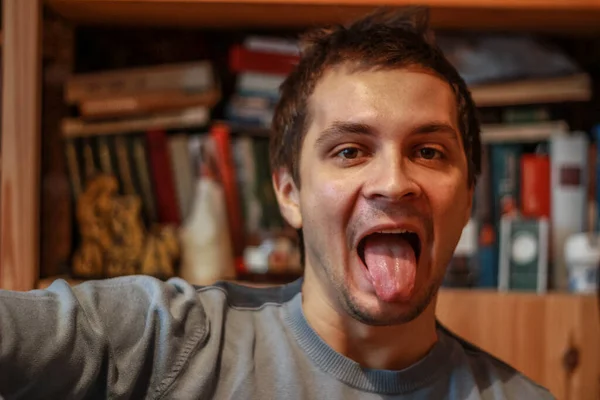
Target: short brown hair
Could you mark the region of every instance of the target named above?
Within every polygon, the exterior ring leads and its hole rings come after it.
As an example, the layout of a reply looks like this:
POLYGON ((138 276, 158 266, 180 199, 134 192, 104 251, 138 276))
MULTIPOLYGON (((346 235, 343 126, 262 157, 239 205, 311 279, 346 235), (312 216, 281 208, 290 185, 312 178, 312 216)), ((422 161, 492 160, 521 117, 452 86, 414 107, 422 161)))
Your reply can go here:
POLYGON ((273 120, 270 153, 271 167, 273 171, 282 167, 288 168, 296 184, 300 185, 298 166, 301 147, 311 119, 308 107, 308 101, 323 73, 330 67, 346 63, 356 70, 366 70, 374 68, 393 69, 417 65, 432 71, 448 82, 454 91, 457 100, 460 131, 468 163, 468 183, 474 186, 481 167, 480 129, 475 106, 465 82, 433 42, 428 26, 428 15, 425 9, 418 7, 411 7, 399 10, 381 9, 346 26, 339 25, 328 28, 317 29, 306 34, 301 39, 301 58, 297 66, 280 87, 280 99, 276 107, 273 120))

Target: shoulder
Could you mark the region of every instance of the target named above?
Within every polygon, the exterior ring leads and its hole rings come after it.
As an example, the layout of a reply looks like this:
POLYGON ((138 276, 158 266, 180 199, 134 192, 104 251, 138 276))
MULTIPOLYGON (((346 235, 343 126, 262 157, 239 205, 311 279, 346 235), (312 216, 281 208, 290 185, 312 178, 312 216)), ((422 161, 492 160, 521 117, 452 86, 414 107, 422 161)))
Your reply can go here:
POLYGON ((556 399, 548 390, 506 363, 457 335, 445 327, 438 324, 441 333, 453 342, 455 351, 454 358, 460 360, 459 364, 467 369, 481 393, 486 394, 481 398, 492 399, 517 399, 548 400, 556 399))
POLYGON ((232 282, 221 281, 209 286, 194 286, 198 295, 203 299, 214 302, 222 302, 226 307, 242 311, 258 311, 270 306, 280 306, 291 300, 301 289, 301 279, 285 285, 269 286, 250 286, 232 282))
POLYGON ((149 276, 136 275, 103 280, 89 281, 70 288, 65 282, 57 281, 45 290, 61 298, 68 294, 74 295, 84 309, 95 309, 99 307, 104 310, 111 309, 119 314, 129 311, 136 313, 157 311, 161 309, 170 313, 179 314, 184 310, 188 313, 194 311, 202 313, 216 307, 234 308, 240 310, 259 310, 270 305, 282 305, 296 295, 301 289, 301 280, 286 285, 266 287, 252 287, 232 282, 222 281, 209 286, 199 286, 193 285, 180 278, 171 278, 165 282, 149 276))

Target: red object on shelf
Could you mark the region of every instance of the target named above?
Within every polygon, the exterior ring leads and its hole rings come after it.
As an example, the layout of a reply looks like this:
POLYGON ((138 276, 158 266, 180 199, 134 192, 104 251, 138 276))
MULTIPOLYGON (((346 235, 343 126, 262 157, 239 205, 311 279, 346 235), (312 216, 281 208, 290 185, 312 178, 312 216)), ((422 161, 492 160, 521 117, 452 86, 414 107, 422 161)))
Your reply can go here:
POLYGON ((157 206, 158 218, 159 222, 165 224, 173 224, 178 225, 182 222, 177 201, 173 173, 171 167, 170 157, 167 140, 166 132, 162 130, 152 130, 146 132, 146 136, 148 151, 148 156, 151 167, 151 173, 157 206))
POLYGON ((229 57, 229 65, 232 72, 240 73, 241 72, 254 72, 271 74, 288 75, 299 61, 299 56, 265 52, 260 52, 247 49, 240 45, 235 45, 231 47, 229 57))
MULTIPOLYGON (((235 173, 231 151, 230 130, 228 126, 224 124, 218 123, 211 127, 210 134, 214 142, 216 151, 218 173, 223 189, 225 195, 228 218, 229 229, 234 253, 234 257, 240 257, 243 253, 245 242, 245 234, 235 173)), ((241 263, 236 263, 237 272, 242 273, 247 272, 241 268, 245 269, 241 263)))
POLYGON ((551 183, 550 174, 550 158, 548 155, 536 154, 524 154, 521 158, 521 212, 524 217, 538 218, 543 217, 549 218, 551 210, 550 203, 551 196, 550 187, 551 183))

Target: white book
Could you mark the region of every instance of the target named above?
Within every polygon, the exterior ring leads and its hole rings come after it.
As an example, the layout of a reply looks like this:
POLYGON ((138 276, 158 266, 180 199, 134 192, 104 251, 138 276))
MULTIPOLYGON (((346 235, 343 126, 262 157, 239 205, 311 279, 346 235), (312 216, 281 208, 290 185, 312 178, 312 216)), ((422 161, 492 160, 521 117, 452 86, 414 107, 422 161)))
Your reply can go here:
POLYGON ((143 116, 119 120, 90 122, 77 118, 67 118, 63 119, 61 125, 62 133, 64 137, 93 136, 99 135, 122 134, 146 131, 152 129, 179 129, 192 128, 205 125, 209 122, 210 114, 210 110, 205 107, 192 107, 187 109, 161 114, 156 114, 149 116, 143 116))
POLYGON ((75 75, 68 80, 65 89, 65 98, 69 104, 86 99, 103 97, 120 94, 135 93, 173 89, 192 91, 203 91, 215 87, 215 76, 211 62, 207 61, 192 62, 113 70, 75 75))
POLYGON ((562 120, 554 121, 516 124, 484 124, 481 128, 481 142, 490 144, 497 143, 513 142, 524 143, 531 143, 549 140, 552 136, 559 135, 564 135, 569 133, 569 127, 567 123, 562 120))
POLYGON ((589 140, 585 132, 574 132, 568 135, 554 135, 550 141, 551 177, 551 195, 552 257, 553 266, 552 277, 552 285, 555 290, 568 290, 568 279, 564 253, 566 240, 570 235, 584 231, 586 226, 586 206, 588 150, 589 140))
POLYGON ((237 88, 237 92, 245 94, 250 93, 263 93, 269 95, 278 95, 280 86, 287 76, 283 75, 258 73, 243 73, 238 75, 237 88))
POLYGON ((297 40, 288 39, 275 37, 257 36, 252 35, 247 37, 243 43, 244 47, 250 50, 261 52, 275 53, 289 55, 300 55, 300 50, 299 45, 297 40))

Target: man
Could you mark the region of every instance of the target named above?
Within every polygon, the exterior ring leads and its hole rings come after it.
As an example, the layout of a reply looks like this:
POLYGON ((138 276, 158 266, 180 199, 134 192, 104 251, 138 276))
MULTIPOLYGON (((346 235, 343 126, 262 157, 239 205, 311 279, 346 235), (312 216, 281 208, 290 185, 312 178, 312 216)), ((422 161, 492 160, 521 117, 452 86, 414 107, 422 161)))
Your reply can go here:
POLYGON ((552 395, 511 368, 456 337, 435 322, 436 293, 471 210, 471 199, 480 165, 479 129, 471 97, 462 79, 427 37, 425 21, 418 13, 377 13, 360 19, 349 26, 315 31, 304 38, 302 61, 282 86, 281 99, 276 111, 271 152, 274 186, 283 216, 300 234, 303 242, 305 274, 303 280, 282 287, 257 289, 224 283, 198 289, 177 278, 165 283, 146 277, 130 277, 87 283, 71 288, 59 281, 44 291, 24 293, 0 292, 0 394, 6 398, 217 399, 550 399, 552 395))

